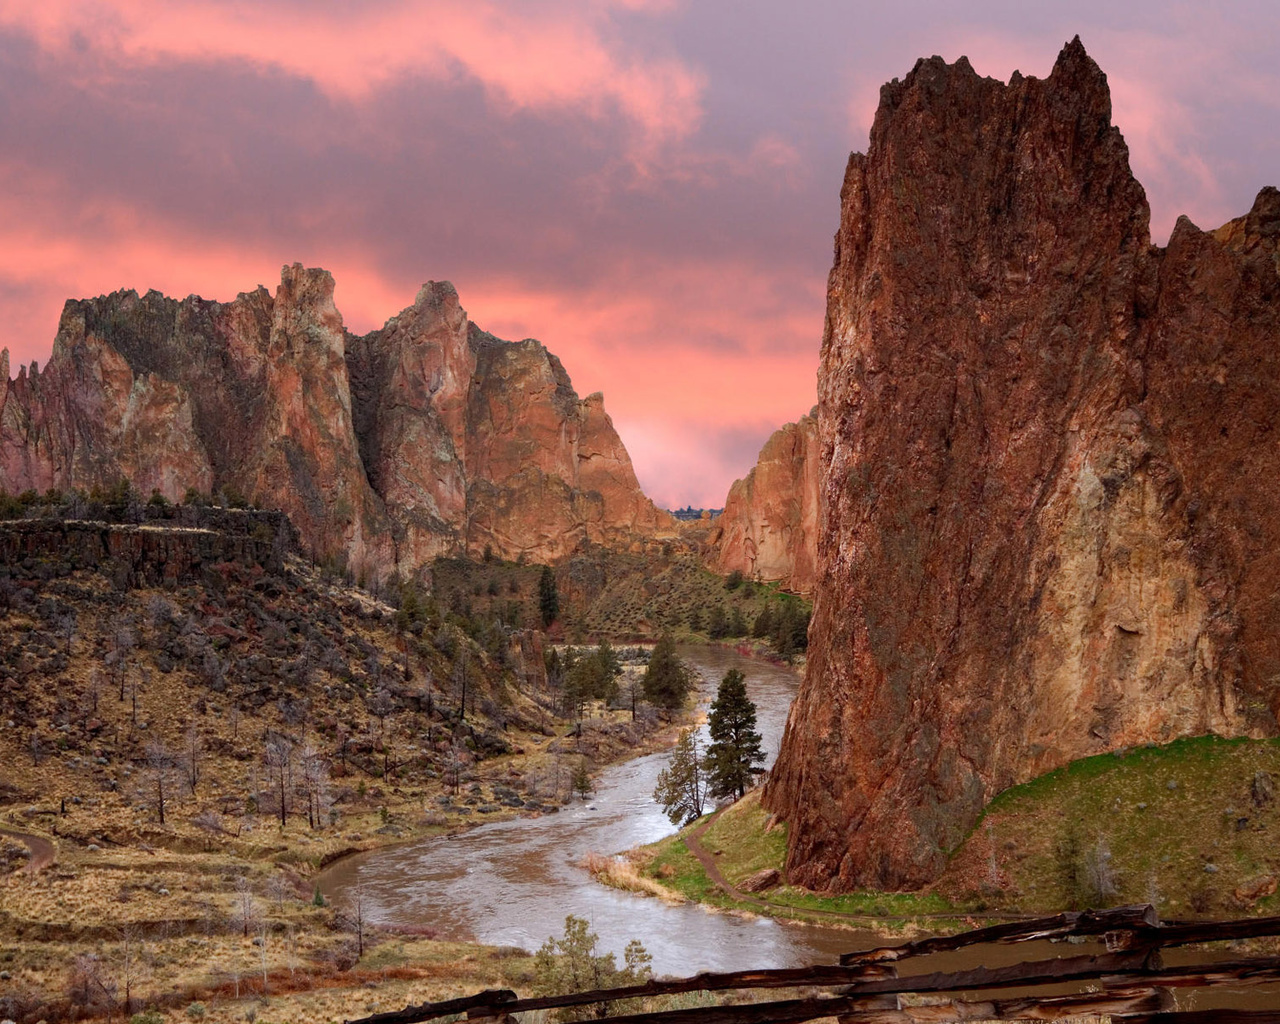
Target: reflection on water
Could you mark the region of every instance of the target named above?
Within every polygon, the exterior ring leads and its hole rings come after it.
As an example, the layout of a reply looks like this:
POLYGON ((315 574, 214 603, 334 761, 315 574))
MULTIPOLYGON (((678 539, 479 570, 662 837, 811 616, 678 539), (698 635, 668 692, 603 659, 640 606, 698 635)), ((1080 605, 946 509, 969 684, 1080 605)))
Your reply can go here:
MULTIPOLYGON (((672 906, 652 898, 610 889, 595 883, 577 863, 589 851, 612 853, 660 839, 674 830, 652 797, 657 775, 668 759, 666 753, 643 757, 603 770, 590 804, 575 801, 558 814, 486 824, 454 838, 436 838, 345 859, 325 873, 319 884, 330 897, 359 877, 371 891, 378 921, 435 928, 443 937, 470 938, 486 943, 536 949, 550 934, 560 935, 565 915, 572 913, 589 920, 603 947, 620 955, 629 939, 640 938, 653 957, 657 974, 788 966, 833 961, 839 952, 876 942, 870 934, 781 924, 767 919, 747 919, 708 912, 695 905, 672 906)), ((759 725, 771 763, 799 680, 793 673, 717 648, 694 646, 682 649, 681 655, 700 672, 703 696, 709 698, 726 670, 734 666, 745 673, 749 693, 758 706, 759 725)))

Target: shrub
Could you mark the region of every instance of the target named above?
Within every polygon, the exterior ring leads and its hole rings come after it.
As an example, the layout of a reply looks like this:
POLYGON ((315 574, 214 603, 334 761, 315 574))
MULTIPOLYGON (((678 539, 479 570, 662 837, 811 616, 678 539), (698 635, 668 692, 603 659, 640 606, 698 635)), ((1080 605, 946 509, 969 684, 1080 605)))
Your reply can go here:
POLYGON ((194 1020, 198 1020, 203 1019, 206 1013, 206 1009, 204 1004, 200 1002, 194 1002, 187 1006, 185 1012, 188 1017, 194 1020))

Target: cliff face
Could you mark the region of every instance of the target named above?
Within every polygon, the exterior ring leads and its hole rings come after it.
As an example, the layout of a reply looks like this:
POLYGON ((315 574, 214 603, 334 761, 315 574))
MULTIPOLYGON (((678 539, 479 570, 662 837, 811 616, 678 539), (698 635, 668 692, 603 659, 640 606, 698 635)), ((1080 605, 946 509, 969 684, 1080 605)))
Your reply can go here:
POLYGON ((225 303, 122 292, 97 299, 66 303, 49 366, 0 384, 0 487, 9 490, 107 486, 124 476, 145 494, 154 489, 175 500, 192 487, 204 492, 227 487, 290 515, 309 551, 371 577, 410 572, 437 554, 491 546, 501 556, 554 560, 583 540, 617 544, 673 528, 640 491, 624 448, 595 395, 580 403, 560 363, 536 342, 505 343, 474 329, 447 282, 424 285, 412 306, 366 337, 348 335, 333 301, 334 281, 326 271, 286 266, 275 296, 262 288, 225 303))
POLYGON ((851 156, 844 184, 819 378, 819 433, 828 453, 808 670, 764 799, 791 824, 789 866, 793 881, 821 888, 916 886, 931 880, 993 794, 1077 757, 1193 733, 1274 735, 1280 706, 1280 483, 1280 192, 1264 189, 1249 215, 1209 235, 1182 218, 1165 250, 1150 246, 1146 197, 1130 173, 1124 141, 1111 124, 1107 80, 1076 40, 1065 48, 1049 78, 996 82, 934 57, 883 89, 867 155, 851 156))
POLYGON ((715 550, 714 569, 725 575, 737 569, 749 578, 780 582, 788 589, 805 594, 812 593, 816 580, 817 548, 821 468, 821 450, 815 409, 795 423, 784 425, 768 439, 748 476, 733 483, 710 540, 715 550))

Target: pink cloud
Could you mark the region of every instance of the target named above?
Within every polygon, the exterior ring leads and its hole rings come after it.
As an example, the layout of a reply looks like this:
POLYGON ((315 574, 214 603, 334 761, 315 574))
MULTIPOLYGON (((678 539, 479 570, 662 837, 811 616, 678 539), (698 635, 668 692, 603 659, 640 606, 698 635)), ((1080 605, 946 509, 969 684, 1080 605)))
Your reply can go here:
MULTIPOLYGON (((87 37, 124 67, 175 61, 241 61, 309 80, 335 99, 358 102, 393 80, 415 75, 448 80, 466 76, 482 83, 494 99, 513 108, 574 108, 597 118, 610 118, 617 109, 640 130, 640 145, 650 146, 688 136, 700 120, 703 77, 674 58, 638 56, 606 36, 608 6, 564 7, 502 5, 484 0, 440 0, 428 6, 406 2, 309 7, 304 11, 236 0, 49 0, 35 5, 19 0, 0 0, 0 25, 30 32, 46 51, 66 56, 87 37)), ((632 4, 623 6, 661 13, 670 5, 632 4)))

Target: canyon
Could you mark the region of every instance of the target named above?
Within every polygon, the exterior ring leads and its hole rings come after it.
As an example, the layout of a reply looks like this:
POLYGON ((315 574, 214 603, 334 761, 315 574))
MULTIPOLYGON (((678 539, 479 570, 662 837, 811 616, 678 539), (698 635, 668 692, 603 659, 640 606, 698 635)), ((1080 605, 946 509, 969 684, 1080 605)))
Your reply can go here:
POLYGON ((824 453, 814 612, 807 669, 764 800, 789 826, 790 880, 824 890, 916 888, 935 879, 995 793, 1080 757, 1188 735, 1274 736, 1280 702, 1280 452, 1275 431, 1280 412, 1280 191, 1264 187, 1248 214, 1210 233, 1181 217, 1165 247, 1151 245, 1147 197, 1130 170, 1127 146, 1112 120, 1108 81, 1077 39, 1064 48, 1048 78, 983 79, 967 62, 929 58, 883 88, 867 154, 852 154, 845 175, 820 364, 817 430, 824 453))
POLYGON ((437 555, 489 551, 503 558, 554 561, 591 542, 632 550, 676 533, 675 522, 644 496, 599 393, 580 400, 561 362, 535 339, 505 343, 471 324, 450 283, 428 282, 409 307, 372 333, 356 337, 345 330, 328 271, 286 265, 275 295, 260 287, 227 303, 127 291, 65 305, 48 365, 24 367, 9 381, 7 351, 0 360, 0 487, 6 491, 109 488, 125 478, 144 496, 155 490, 172 502, 193 491, 230 493, 289 515, 309 555, 370 580, 412 574, 437 555))

